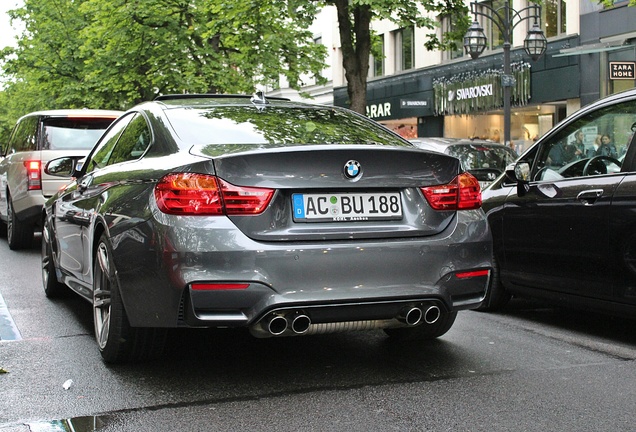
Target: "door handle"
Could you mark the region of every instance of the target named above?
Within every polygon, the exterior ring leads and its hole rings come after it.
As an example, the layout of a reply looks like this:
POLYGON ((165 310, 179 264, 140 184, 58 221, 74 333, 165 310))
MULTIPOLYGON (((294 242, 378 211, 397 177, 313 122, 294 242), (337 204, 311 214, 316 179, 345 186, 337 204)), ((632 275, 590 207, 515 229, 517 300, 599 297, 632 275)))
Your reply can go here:
POLYGON ((594 190, 588 190, 580 192, 577 196, 577 199, 585 205, 593 205, 597 200, 599 198, 603 195, 603 189, 596 189, 594 190))

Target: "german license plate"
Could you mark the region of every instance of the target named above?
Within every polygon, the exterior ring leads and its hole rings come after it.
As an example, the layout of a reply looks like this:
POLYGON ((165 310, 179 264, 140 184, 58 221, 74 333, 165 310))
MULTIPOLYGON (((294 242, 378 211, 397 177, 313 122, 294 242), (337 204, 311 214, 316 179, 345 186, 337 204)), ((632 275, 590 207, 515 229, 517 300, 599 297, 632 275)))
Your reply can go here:
POLYGON ((401 219, 402 215, 401 201, 399 192, 384 192, 380 193, 331 193, 293 194, 292 198, 295 221, 306 222, 335 221, 356 221, 401 219))

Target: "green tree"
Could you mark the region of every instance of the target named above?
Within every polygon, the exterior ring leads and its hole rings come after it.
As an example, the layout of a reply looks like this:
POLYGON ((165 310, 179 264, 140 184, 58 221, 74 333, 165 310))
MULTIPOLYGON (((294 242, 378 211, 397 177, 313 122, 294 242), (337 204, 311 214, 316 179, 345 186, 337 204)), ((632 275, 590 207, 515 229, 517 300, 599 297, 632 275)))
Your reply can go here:
POLYGON ((382 54, 373 50, 374 35, 370 28, 371 22, 377 19, 388 19, 402 28, 415 26, 432 30, 436 28, 438 22, 425 13, 431 12, 439 16, 450 16, 455 24, 454 32, 445 34, 441 40, 434 32, 429 34, 425 47, 430 50, 437 49, 457 49, 456 41, 460 40, 469 25, 468 10, 463 0, 449 0, 443 1, 431 0, 324 0, 324 4, 336 6, 341 46, 350 108, 364 115, 366 108, 366 94, 369 59, 371 52, 377 57, 382 54))
POLYGON ((8 48, 0 53, 5 83, 2 99, 13 100, 0 115, 3 121, 14 122, 18 116, 39 109, 82 107, 124 109, 141 101, 152 99, 158 94, 196 92, 251 93, 257 88, 277 85, 282 75, 294 89, 302 89, 301 76, 314 76, 318 82, 325 82, 320 76, 326 55, 326 47, 313 43, 313 35, 308 29, 317 12, 318 4, 301 0, 246 0, 241 2, 212 0, 24 0, 24 6, 11 12, 12 18, 24 22, 25 31, 16 48, 8 48))

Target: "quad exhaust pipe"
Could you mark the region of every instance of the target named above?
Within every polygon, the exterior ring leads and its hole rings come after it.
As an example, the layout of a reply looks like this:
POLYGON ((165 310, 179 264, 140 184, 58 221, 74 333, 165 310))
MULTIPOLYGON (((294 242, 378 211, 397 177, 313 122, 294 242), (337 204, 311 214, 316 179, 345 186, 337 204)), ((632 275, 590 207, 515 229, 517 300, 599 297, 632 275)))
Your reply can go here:
POLYGON ((424 325, 433 325, 441 316, 439 305, 420 303, 408 305, 394 319, 386 319, 321 323, 312 323, 310 316, 301 310, 280 311, 271 313, 265 318, 250 327, 251 333, 257 337, 287 336, 332 333, 342 331, 380 329, 385 328, 424 325))

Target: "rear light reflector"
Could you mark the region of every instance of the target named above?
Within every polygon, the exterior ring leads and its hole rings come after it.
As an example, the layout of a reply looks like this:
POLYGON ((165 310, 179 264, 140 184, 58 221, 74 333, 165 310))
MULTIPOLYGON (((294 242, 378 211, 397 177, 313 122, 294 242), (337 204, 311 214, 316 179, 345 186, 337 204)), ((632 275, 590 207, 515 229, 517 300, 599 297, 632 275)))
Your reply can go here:
POLYGON ((481 189, 478 181, 474 176, 469 173, 462 173, 456 177, 449 184, 423 187, 421 189, 425 197, 433 209, 438 210, 463 210, 476 209, 481 207, 481 189))
POLYGON ((162 178, 155 187, 155 196, 159 209, 165 213, 179 215, 255 215, 263 212, 271 200, 274 190, 262 188, 241 187, 230 184, 215 176, 195 173, 173 173, 162 178))
POLYGON ((24 163, 26 167, 28 182, 28 190, 41 190, 42 186, 41 177, 41 162, 38 160, 29 160, 24 163))
POLYGON ((249 287, 249 283, 192 283, 191 286, 192 290, 198 291, 215 290, 230 290, 245 289, 249 287))
POLYGON ((481 277, 488 276, 489 274, 489 270, 478 270, 474 271, 470 271, 458 273, 454 274, 457 278, 462 279, 477 277, 481 277))

